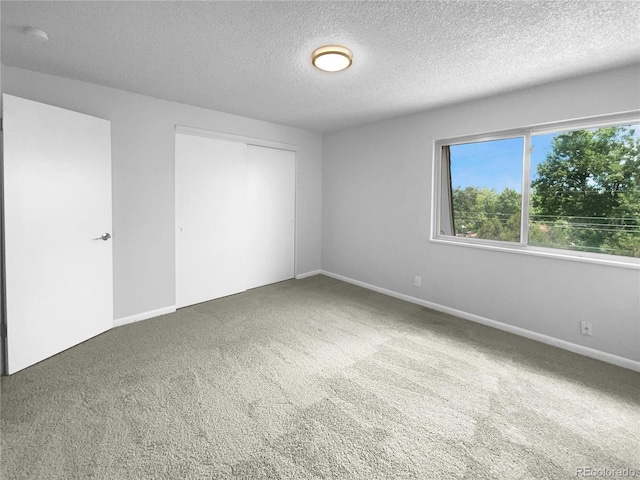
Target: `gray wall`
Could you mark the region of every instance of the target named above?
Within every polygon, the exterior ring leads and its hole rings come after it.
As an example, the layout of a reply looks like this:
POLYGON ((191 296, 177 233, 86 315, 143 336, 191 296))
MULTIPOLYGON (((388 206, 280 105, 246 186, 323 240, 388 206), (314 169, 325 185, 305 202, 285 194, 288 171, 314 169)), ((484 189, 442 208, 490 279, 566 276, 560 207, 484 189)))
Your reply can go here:
POLYGON ((3 92, 107 119, 112 123, 113 222, 114 274, 114 317, 118 319, 175 305, 174 184, 174 128, 176 124, 297 145, 296 228, 296 273, 302 273, 320 269, 321 212, 321 134, 166 101, 88 83, 2 66, 3 92))
POLYGON ((416 298, 636 361, 640 360, 640 271, 636 270, 433 243, 429 241, 431 214, 431 181, 434 141, 438 139, 636 109, 640 108, 640 66, 633 66, 418 114, 325 134, 323 142, 322 270, 416 298), (579 331, 579 320, 593 321, 593 337, 582 336, 579 331), (413 287, 414 275, 422 275, 422 288, 413 287))
POLYGON ((90 84, 3 66, 2 85, 4 92, 112 120, 114 214, 114 312, 117 319, 175 304, 174 237, 174 124, 178 124, 295 144, 298 148, 297 197, 297 274, 322 269, 376 286, 637 361, 640 357, 640 272, 635 270, 429 243, 433 142, 437 139, 640 108, 638 84, 639 65, 433 111, 326 134, 323 141, 320 134, 170 102, 90 84), (593 322, 594 337, 580 336, 577 322, 582 318, 593 322), (413 275, 422 275, 422 288, 413 287, 413 275), (322 266, 320 259, 322 232, 322 266))

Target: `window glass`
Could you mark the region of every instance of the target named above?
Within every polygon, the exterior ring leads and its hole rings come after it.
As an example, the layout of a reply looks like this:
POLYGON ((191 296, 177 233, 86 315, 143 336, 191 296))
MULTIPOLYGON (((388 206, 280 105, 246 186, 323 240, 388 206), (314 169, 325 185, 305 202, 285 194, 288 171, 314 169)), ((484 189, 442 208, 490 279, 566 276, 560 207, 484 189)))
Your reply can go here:
POLYGON ((532 136, 531 173, 531 193, 529 213, 529 244, 539 246, 608 254, 640 257, 640 179, 639 140, 640 124, 567 131, 532 136))
POLYGON ((461 237, 514 242, 520 242, 521 206, 521 191, 523 168, 523 155, 524 137, 502 139, 454 145, 443 147, 443 191, 441 223, 441 233, 461 237), (451 178, 446 178, 448 172, 451 178))

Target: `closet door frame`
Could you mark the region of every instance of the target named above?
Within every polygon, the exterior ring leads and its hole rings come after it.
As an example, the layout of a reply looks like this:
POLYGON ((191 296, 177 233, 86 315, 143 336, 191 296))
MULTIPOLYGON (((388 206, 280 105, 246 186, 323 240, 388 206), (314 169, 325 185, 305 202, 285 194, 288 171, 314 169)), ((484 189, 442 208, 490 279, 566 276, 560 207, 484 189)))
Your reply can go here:
MULTIPOLYGON (((180 125, 175 125, 174 140, 178 134, 197 136, 242 143, 254 146, 272 148, 293 152, 296 157, 294 164, 294 188, 295 192, 294 199, 294 257, 293 261, 294 267, 294 278, 295 278, 297 263, 297 167, 297 146, 293 144, 239 135, 232 134, 224 132, 215 131, 180 125)), ((176 267, 176 282, 175 289, 177 295, 177 264, 176 267)), ((174 234, 177 233, 175 229, 179 226, 174 224, 174 234)))
POLYGON ((176 124, 174 133, 179 134, 207 137, 222 140, 233 141, 243 143, 250 145, 260 146, 273 148, 290 151, 297 152, 297 145, 287 143, 238 135, 222 132, 214 131, 192 127, 177 125, 176 124))

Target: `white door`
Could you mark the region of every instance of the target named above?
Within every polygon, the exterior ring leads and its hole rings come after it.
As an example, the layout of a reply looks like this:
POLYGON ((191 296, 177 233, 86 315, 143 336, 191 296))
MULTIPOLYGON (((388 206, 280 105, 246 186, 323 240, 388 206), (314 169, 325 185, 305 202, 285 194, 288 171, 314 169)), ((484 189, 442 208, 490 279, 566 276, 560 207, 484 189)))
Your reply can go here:
POLYGON ((8 372, 13 373, 110 329, 113 321, 112 241, 102 239, 102 234, 111 234, 111 138, 109 121, 8 95, 3 95, 6 278, 8 363, 8 372))
POLYGON ((176 303, 178 308, 240 292, 246 290, 245 269, 246 207, 246 144, 177 133, 176 138, 176 303))
POLYGON ((295 153, 291 151, 248 145, 247 195, 247 226, 248 230, 246 259, 247 265, 247 289, 282 281, 294 277, 295 212, 295 153))
POLYGON ((240 142, 176 132, 176 303, 179 308, 294 277, 295 212, 295 152, 256 146, 240 142))

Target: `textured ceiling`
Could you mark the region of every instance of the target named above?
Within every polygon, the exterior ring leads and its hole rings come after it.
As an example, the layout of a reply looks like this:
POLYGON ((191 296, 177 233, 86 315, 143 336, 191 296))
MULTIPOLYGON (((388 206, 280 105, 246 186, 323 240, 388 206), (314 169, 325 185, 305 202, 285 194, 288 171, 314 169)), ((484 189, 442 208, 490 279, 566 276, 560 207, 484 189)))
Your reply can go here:
POLYGON ((240 115, 320 131, 326 131, 392 117, 640 61, 640 3, 633 1, 505 1, 345 2, 239 2, 85 2, 2 2, 2 63, 240 115), (309 64, 312 49, 327 43, 341 43, 355 53, 352 69, 338 73, 319 72, 309 64), (44 44, 26 36, 22 30, 28 24, 48 31, 51 40, 44 44))

